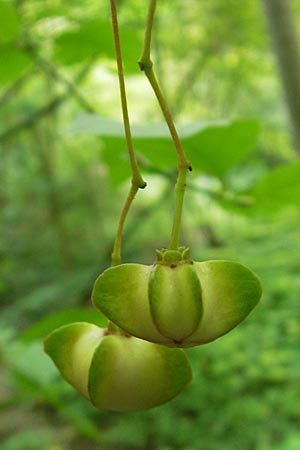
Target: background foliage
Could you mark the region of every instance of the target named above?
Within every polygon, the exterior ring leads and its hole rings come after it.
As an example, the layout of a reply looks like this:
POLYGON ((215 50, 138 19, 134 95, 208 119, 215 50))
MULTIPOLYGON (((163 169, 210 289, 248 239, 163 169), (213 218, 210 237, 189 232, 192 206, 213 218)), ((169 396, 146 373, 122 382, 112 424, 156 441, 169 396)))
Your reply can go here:
MULTIPOLYGON (((108 5, 106 1, 28 0, 0 0, 0 133, 1 151, 0 174, 1 233, 0 238, 0 295, 1 301, 0 332, 1 364, 0 377, 2 450, 128 450, 156 449, 161 450, 298 450, 300 446, 299 419, 300 332, 299 229, 300 166, 297 153, 292 147, 283 97, 261 6, 258 1, 214 0, 165 0, 158 3, 153 60, 194 169, 188 181, 182 238, 182 244, 190 245, 194 259, 232 259, 248 265, 259 274, 265 289, 261 303, 246 321, 227 336, 209 345, 188 350, 194 372, 193 382, 178 398, 158 409, 126 415, 95 410, 63 381, 42 350, 42 338, 59 324, 84 319, 104 326, 104 318, 90 306, 90 292, 96 276, 108 266, 120 208, 126 192, 130 175, 120 118, 120 106, 108 5)), ((153 95, 137 66, 146 14, 145 2, 141 0, 119 0, 121 29, 134 138, 139 160, 149 186, 135 200, 125 231, 123 261, 152 263, 155 249, 167 245, 170 231, 176 170, 176 158, 153 95)), ((295 17, 299 10, 299 2, 291 3, 295 17)))

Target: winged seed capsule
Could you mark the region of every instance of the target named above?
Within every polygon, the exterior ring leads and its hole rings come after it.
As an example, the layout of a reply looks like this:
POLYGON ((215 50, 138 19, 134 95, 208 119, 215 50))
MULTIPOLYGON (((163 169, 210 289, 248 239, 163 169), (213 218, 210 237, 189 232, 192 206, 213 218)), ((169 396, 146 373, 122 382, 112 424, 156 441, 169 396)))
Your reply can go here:
POLYGON ((96 407, 115 411, 126 412, 148 409, 166 403, 181 392, 191 379, 191 369, 184 352, 180 349, 172 349, 121 334, 117 334, 98 327, 90 323, 80 322, 63 326, 54 331, 45 339, 44 348, 63 376, 78 392, 90 401, 96 407))
POLYGON ((216 260, 200 262, 193 262, 189 256, 189 249, 183 247, 176 250, 169 250, 163 249, 157 252, 158 260, 154 265, 130 264, 124 264, 109 268, 100 275, 95 283, 92 295, 93 304, 113 322, 130 334, 145 340, 171 346, 189 347, 210 342, 230 331, 248 315, 258 302, 262 293, 261 285, 256 275, 246 267, 236 262, 216 260))

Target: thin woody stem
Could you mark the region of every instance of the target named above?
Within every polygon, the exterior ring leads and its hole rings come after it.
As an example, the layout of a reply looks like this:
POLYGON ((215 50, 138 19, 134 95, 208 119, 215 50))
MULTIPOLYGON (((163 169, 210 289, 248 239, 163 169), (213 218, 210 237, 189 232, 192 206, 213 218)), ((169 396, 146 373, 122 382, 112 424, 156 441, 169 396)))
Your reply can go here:
POLYGON ((126 218, 132 202, 134 199, 137 192, 139 188, 135 185, 132 183, 120 216, 118 228, 114 244, 111 261, 111 265, 114 266, 121 264, 121 256, 120 252, 121 246, 122 235, 126 218))
POLYGON ((119 83, 123 120, 124 126, 127 146, 130 159, 131 168, 132 172, 132 182, 138 186, 138 188, 144 188, 146 185, 145 181, 142 179, 136 159, 133 146, 130 124, 127 104, 127 100, 125 84, 121 49, 120 42, 118 21, 117 17, 116 0, 110 0, 111 8, 111 13, 113 30, 115 46, 116 57, 118 72, 119 83))
POLYGON ((154 17, 156 6, 156 0, 150 0, 149 4, 148 15, 144 39, 142 54, 139 61, 140 68, 145 74, 150 83, 158 101, 171 135, 178 158, 178 176, 175 189, 175 196, 176 196, 174 217, 169 248, 172 249, 177 249, 179 242, 179 237, 183 203, 184 195, 186 184, 186 175, 188 170, 192 170, 191 164, 187 159, 184 151, 177 131, 171 115, 153 69, 153 63, 151 59, 151 41, 154 17))
POLYGON ((122 210, 120 218, 112 255, 112 266, 121 264, 121 243, 124 226, 126 218, 132 202, 139 188, 143 189, 146 187, 146 183, 143 179, 140 173, 135 154, 132 139, 129 117, 127 104, 127 100, 125 84, 121 49, 119 33, 119 29, 117 15, 116 0, 110 0, 111 10, 111 14, 113 31, 115 47, 120 93, 124 128, 132 175, 131 183, 131 187, 122 210))

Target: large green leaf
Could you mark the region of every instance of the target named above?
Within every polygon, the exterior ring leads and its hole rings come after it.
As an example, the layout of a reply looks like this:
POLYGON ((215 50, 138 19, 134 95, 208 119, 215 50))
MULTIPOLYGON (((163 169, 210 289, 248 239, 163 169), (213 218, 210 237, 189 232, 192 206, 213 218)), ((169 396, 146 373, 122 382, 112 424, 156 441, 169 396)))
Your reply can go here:
MULTIPOLYGON (((188 157, 191 161, 194 169, 217 176, 223 177, 227 171, 241 163, 254 150, 258 132, 258 123, 253 120, 237 120, 230 122, 198 122, 178 126, 178 130, 188 157)), ((136 150, 155 166, 163 169, 177 166, 176 154, 167 128, 165 124, 150 124, 146 125, 132 124, 132 132, 136 150)), ((121 155, 126 155, 126 148, 122 123, 110 120, 94 114, 80 113, 72 125, 71 132, 75 134, 91 134, 101 136, 104 146, 103 155, 107 163, 113 162, 111 171, 115 170, 121 155)))
POLYGON ((17 48, 14 45, 6 44, 4 45, 0 45, 0 65, 1 69, 0 74, 0 84, 6 84, 11 83, 19 78, 27 72, 32 66, 32 60, 21 50, 17 48))
POLYGON ((102 158, 106 165, 109 171, 109 175, 110 181, 113 186, 118 186, 120 185, 131 176, 130 166, 128 154, 127 155, 125 144, 120 145, 120 139, 116 139, 108 137, 102 150, 102 158), (113 151, 109 150, 112 148, 116 149, 113 151))
POLYGON ((300 162, 293 162, 293 163, 280 166, 265 175, 251 192, 254 202, 253 208, 254 206, 255 211, 265 213, 270 213, 278 211, 290 205, 299 205, 300 193, 300 162))
MULTIPOLYGON (((96 55, 110 59, 115 59, 115 53, 111 22, 99 19, 82 22, 77 29, 71 31, 67 31, 59 35, 55 41, 54 50, 55 57, 60 63, 68 65, 78 63, 92 56, 96 55)), ((123 29, 121 33, 124 66, 126 71, 133 71, 138 72, 138 67, 137 62, 141 49, 141 40, 140 36, 135 30, 123 29)))
POLYGON ((222 178, 227 171, 241 163, 255 148, 257 140, 259 128, 257 120, 237 120, 223 124, 214 124, 205 128, 199 133, 189 136, 184 142, 188 155, 195 167, 201 169, 205 172, 218 176, 222 178))
MULTIPOLYGON (((0 0, 0 44, 6 43, 11 41, 17 38, 19 34, 20 30, 20 26, 15 7, 10 1, 6 1, 0 0)), ((3 66, 1 65, 1 71, 3 66)))

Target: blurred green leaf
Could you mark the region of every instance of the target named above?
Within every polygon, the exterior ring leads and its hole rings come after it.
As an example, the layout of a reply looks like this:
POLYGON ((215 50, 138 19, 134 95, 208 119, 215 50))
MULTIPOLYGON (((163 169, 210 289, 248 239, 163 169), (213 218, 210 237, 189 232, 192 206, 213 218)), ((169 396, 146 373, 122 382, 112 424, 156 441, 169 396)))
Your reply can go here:
POLYGON ((1 446, 1 450, 63 450, 62 447, 55 446, 53 443, 55 442, 55 434, 52 429, 47 428, 41 429, 33 428, 26 430, 26 429, 18 431, 3 441, 1 446))
POLYGON ((214 124, 205 128, 199 133, 193 135, 183 140, 185 147, 194 167, 204 172, 215 175, 221 178, 231 169, 235 167, 245 160, 255 149, 258 137, 259 125, 257 120, 236 120, 222 125, 214 124))
POLYGON ((93 268, 89 267, 73 273, 54 279, 51 283, 47 283, 37 286, 26 295, 22 296, 15 304, 19 312, 21 310, 23 314, 27 311, 38 311, 43 309, 45 304, 52 308, 61 309, 68 307, 71 307, 79 301, 85 289, 90 288, 93 281, 93 268))
MULTIPOLYGON (((15 7, 11 1, 0 0, 0 44, 6 43, 16 39, 18 37, 20 30, 20 26, 17 14, 15 7)), ((2 71, 2 64, 1 69, 2 71)))
POLYGON ((100 54, 106 54, 113 55, 113 45, 111 33, 108 22, 88 21, 90 22, 83 22, 77 30, 67 31, 59 35, 55 41, 54 52, 55 58, 60 62, 67 65, 77 63, 93 55, 100 54))
MULTIPOLYGON (((182 125, 178 125, 178 131, 187 154, 193 165, 193 169, 218 176, 222 178, 228 171, 242 162, 255 149, 258 133, 258 122, 254 120, 235 120, 237 121, 199 122, 182 125)), ((114 163, 111 171, 116 170, 120 160, 120 153, 126 155, 126 147, 124 137, 123 124, 93 114, 80 113, 72 125, 70 132, 76 134, 92 134, 101 136, 105 147, 103 151, 105 161, 109 164, 114 163), (108 154, 116 156, 108 156, 108 154)), ((132 124, 132 132, 136 150, 144 156, 157 167, 164 169, 177 166, 176 154, 167 128, 165 124, 152 124, 146 125, 132 124)))
POLYGON ((26 331, 22 336, 22 340, 27 342, 30 341, 44 338, 48 334, 57 328, 63 325, 73 322, 87 322, 95 324, 101 327, 106 327, 107 323, 106 317, 102 315, 100 311, 92 309, 72 308, 74 309, 69 309, 63 310, 47 316, 26 330, 26 331))
POLYGON ((33 63, 31 59, 21 50, 11 44, 7 44, 3 45, 0 45, 0 65, 1 69, 0 74, 0 84, 6 84, 11 83, 23 75, 31 68, 33 63))
POLYGON ((10 368, 17 374, 31 382, 36 386, 48 386, 57 375, 57 370, 51 361, 43 351, 43 346, 42 342, 34 342, 27 344, 18 342, 8 347, 9 351, 5 351, 4 357, 9 363, 10 368))
POLYGON ((290 205, 299 205, 300 193, 300 162, 295 162, 293 163, 280 166, 268 173, 260 180, 256 186, 250 193, 253 197, 255 202, 254 206, 254 210, 259 212, 266 213, 276 212, 290 205))
MULTIPOLYGON (((95 19, 80 23, 78 29, 62 33, 56 38, 54 48, 54 56, 61 64, 69 65, 79 63, 88 58, 96 55, 110 59, 115 60, 115 53, 111 22, 100 19, 96 20, 95 19)), ((138 73, 138 66, 137 61, 139 56, 142 43, 140 34, 130 29, 122 29, 120 33, 122 41, 122 48, 124 55, 124 65, 126 71, 133 71, 138 73)))
POLYGON ((129 160, 124 141, 120 146, 120 139, 108 138, 105 139, 105 144, 102 149, 102 158, 104 162, 105 162, 109 172, 109 178, 112 186, 118 187, 120 185, 131 176, 129 160), (115 151, 110 151, 112 147, 115 151))

